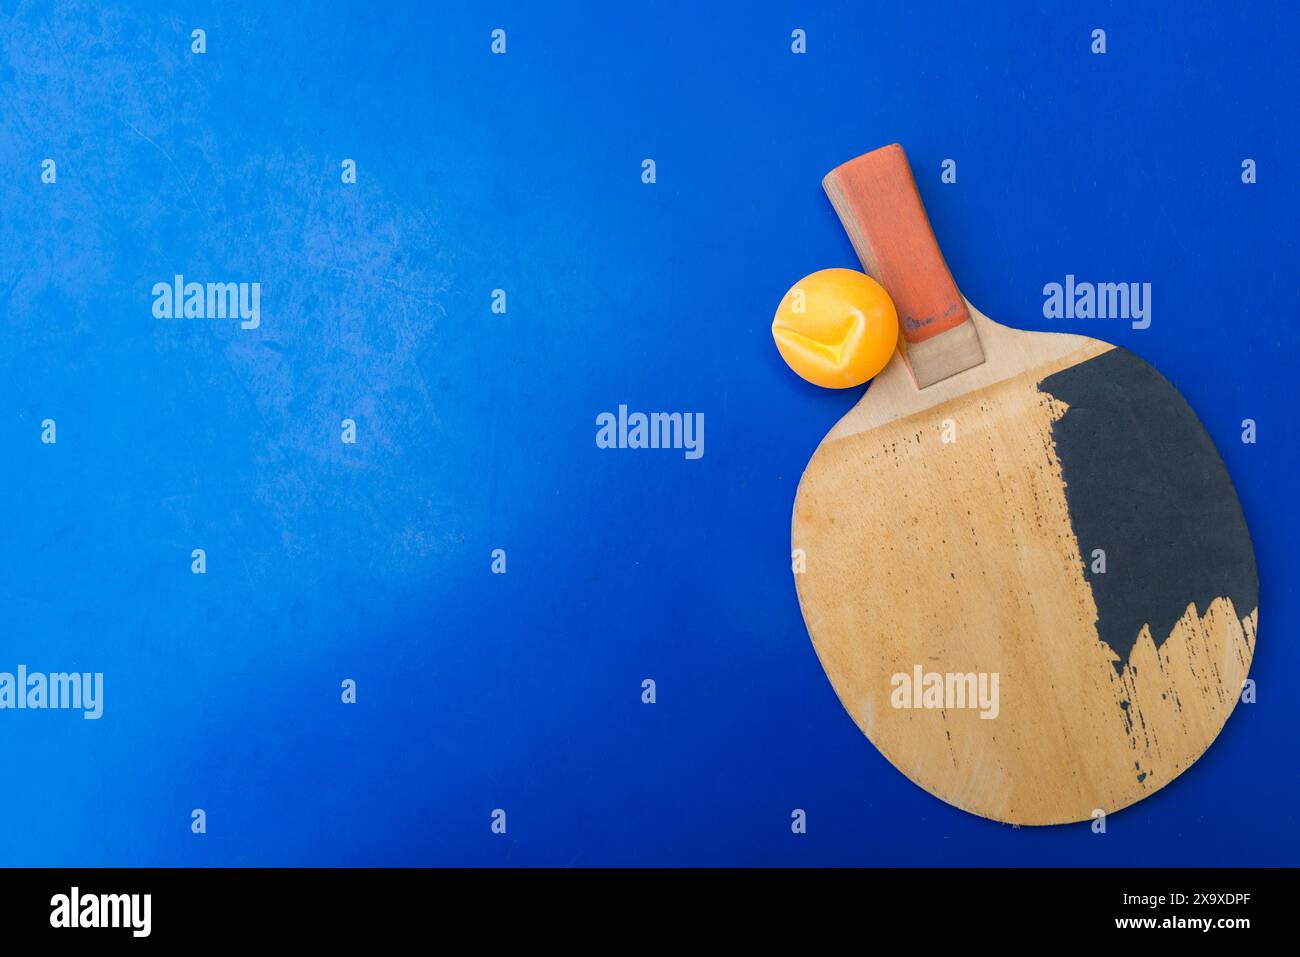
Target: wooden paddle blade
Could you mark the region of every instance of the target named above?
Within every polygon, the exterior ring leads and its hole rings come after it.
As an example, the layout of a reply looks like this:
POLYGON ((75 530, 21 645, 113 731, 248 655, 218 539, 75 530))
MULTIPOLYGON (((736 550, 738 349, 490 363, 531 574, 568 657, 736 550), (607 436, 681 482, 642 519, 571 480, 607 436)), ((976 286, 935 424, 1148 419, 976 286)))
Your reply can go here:
POLYGON ((839 166, 825 177, 822 184, 851 240, 866 272, 878 281, 894 299, 906 344, 906 360, 918 388, 924 388, 982 363, 985 357, 976 329, 941 254, 918 193, 910 167, 901 146, 895 144, 875 150, 839 166))
POLYGON ((888 761, 927 791, 969 812, 1015 824, 1059 824, 1111 813, 1155 792, 1187 769, 1214 740, 1239 699, 1255 647, 1258 583, 1249 532, 1225 466, 1192 409, 1165 378, 1129 351, 1083 337, 1009 330, 970 308, 990 359, 963 376, 917 391, 899 364, 884 370, 860 402, 822 442, 800 481, 793 517, 791 545, 806 557, 796 581, 803 616, 820 661, 846 710, 888 761))

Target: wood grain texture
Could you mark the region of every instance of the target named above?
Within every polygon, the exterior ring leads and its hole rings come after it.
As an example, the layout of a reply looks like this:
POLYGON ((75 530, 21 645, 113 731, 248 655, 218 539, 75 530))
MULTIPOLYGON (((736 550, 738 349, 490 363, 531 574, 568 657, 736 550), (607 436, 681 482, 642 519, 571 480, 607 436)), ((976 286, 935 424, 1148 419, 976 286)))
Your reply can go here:
MULTIPOLYGON (((1083 337, 1021 332, 1000 326, 971 307, 989 361, 925 390, 917 390, 897 358, 820 444, 801 480, 792 523, 793 546, 806 554, 806 571, 795 576, 802 610, 814 647, 841 701, 857 724, 891 763, 927 791, 969 812, 1021 825, 1085 821, 1097 811, 1114 812, 1159 789, 1188 767, 1213 741, 1235 705, 1254 650, 1257 586, 1248 533, 1221 461, 1192 412, 1158 373, 1109 384, 1139 403, 1151 400, 1138 389, 1167 388, 1178 419, 1147 434, 1121 436, 1129 449, 1152 449, 1152 461, 1193 476, 1192 492, 1231 499, 1212 516, 1161 511, 1158 535, 1142 525, 1142 514, 1078 513, 1092 502, 1063 471, 1058 439, 1077 433, 1108 448, 1107 415, 1080 402, 1073 410, 1041 384, 1062 370, 1085 369, 1114 347, 1083 337), (892 677, 919 667, 927 672, 999 674, 999 716, 986 720, 973 708, 897 708, 891 700, 892 677), (1183 601, 1172 625, 1156 614, 1136 627, 1129 645, 1101 639, 1097 595, 1104 581, 1108 605, 1122 588, 1129 603, 1183 601), (1179 560, 1157 562, 1160 580, 1124 578, 1122 567, 1089 576, 1092 547, 1120 556, 1157 545, 1179 560), (1209 547, 1196 522, 1220 524, 1209 547), (1096 538, 1084 553, 1077 534, 1081 524, 1096 538)), ((1158 466, 1149 483, 1127 494, 1166 497, 1182 487, 1162 481, 1158 466)), ((1109 468, 1102 456, 1083 456, 1086 468, 1109 468)), ((1121 349, 1129 368, 1150 369, 1121 349)), ((1129 430, 1147 428, 1139 419, 1118 425, 1129 430)))

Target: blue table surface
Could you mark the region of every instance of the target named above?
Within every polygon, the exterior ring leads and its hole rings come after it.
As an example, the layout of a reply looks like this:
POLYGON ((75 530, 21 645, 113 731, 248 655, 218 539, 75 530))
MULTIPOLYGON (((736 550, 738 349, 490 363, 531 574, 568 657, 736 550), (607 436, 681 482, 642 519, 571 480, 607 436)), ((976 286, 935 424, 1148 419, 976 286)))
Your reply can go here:
POLYGON ((0 1, 0 524, 1 668, 104 673, 104 716, 96 722, 66 711, 0 711, 0 865, 824 865, 1271 865, 1299 863, 1295 550, 1297 241, 1296 7, 1264 2, 1212 11, 1116 2, 1060 11, 955 3, 633 4, 597 11, 585 4, 53 3, 0 1), (1261 588, 1256 704, 1239 706, 1216 743, 1181 779, 1092 832, 1088 826, 1015 829, 957 811, 911 784, 869 745, 837 701, 809 644, 790 576, 789 512, 801 470, 821 437, 862 393, 821 391, 793 377, 774 349, 768 329, 777 300, 804 273, 857 262, 819 183, 831 166, 895 140, 905 145, 950 267, 966 295, 991 316, 1018 327, 1087 334, 1130 347, 1174 381, 1201 416, 1234 477, 1257 551, 1261 588), (150 287, 178 273, 200 281, 260 281, 261 325, 154 319, 150 287), (595 415, 618 408, 705 413, 705 455, 597 449, 595 415), (1152 324, 1043 318, 1043 285, 1065 278, 1152 283, 1152 324), (191 574, 191 549, 206 549, 207 574, 191 574), (341 419, 357 422, 356 445, 340 442, 341 419), (807 811, 807 834, 791 833, 793 808, 807 811), (340 702, 343 679, 357 681, 357 704, 340 702), (490 52, 492 29, 506 30, 507 53, 490 52), (39 441, 44 419, 57 421, 57 444, 39 441), (957 161, 957 183, 939 182, 944 159, 957 161), (340 182, 344 158, 356 160, 357 184, 340 182), (644 678, 657 681, 657 704, 641 703, 644 678), (1106 30, 1107 53, 1090 52, 1094 28, 1106 30), (506 834, 491 832, 492 810, 507 811, 506 834), (791 52, 792 30, 806 30, 807 53, 791 52), (206 53, 191 52, 193 28, 206 30, 206 53), (207 833, 191 833, 194 808, 206 811, 207 833), (1256 420, 1258 442, 1242 442, 1242 420, 1256 420), (43 159, 56 160, 56 183, 41 182, 43 159))

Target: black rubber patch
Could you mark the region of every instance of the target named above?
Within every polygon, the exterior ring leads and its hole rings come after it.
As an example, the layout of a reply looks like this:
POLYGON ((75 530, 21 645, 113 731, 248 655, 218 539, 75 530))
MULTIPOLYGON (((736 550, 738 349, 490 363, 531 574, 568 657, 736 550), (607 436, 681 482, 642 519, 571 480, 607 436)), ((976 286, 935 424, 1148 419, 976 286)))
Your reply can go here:
POLYGON ((1191 407, 1162 375, 1128 350, 1117 348, 1044 378, 1038 388, 1067 404, 1069 409, 1053 426, 1053 440, 1063 472, 1068 509, 1098 613, 1097 632, 1118 656, 1117 671, 1124 671, 1143 625, 1149 625, 1156 648, 1162 645, 1191 602, 1202 616, 1214 598, 1229 597, 1241 618, 1257 609, 1258 580, 1251 541, 1236 493, 1221 458, 1191 407), (1096 549, 1105 551, 1105 572, 1094 571, 1096 549))

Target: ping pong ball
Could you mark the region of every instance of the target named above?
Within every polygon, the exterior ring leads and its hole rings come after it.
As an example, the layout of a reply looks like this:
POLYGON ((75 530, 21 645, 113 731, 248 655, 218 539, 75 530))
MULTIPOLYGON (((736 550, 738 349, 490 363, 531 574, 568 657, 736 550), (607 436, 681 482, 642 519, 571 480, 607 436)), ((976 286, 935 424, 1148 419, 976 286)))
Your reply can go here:
POLYGON ((866 274, 850 269, 834 268, 816 271, 795 284, 782 299, 772 323, 772 333, 781 356, 795 373, 813 384, 828 388, 848 388, 860 385, 878 374, 892 358, 900 331, 895 307, 886 290, 866 274))

